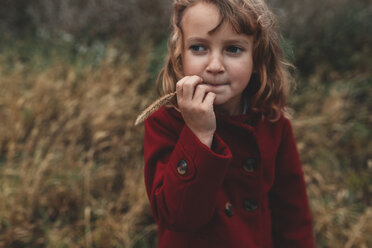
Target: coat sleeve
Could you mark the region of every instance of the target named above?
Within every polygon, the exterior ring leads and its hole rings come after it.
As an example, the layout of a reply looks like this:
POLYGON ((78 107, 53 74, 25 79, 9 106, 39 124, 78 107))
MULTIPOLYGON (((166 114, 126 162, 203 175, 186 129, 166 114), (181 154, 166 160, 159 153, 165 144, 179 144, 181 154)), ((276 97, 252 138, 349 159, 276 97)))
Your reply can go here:
POLYGON ((145 181, 147 193, 149 198, 154 218, 157 223, 170 230, 179 231, 194 231, 206 224, 212 218, 216 200, 217 192, 221 185, 230 161, 232 157, 230 150, 222 140, 215 134, 213 144, 213 150, 202 144, 189 128, 185 125, 180 126, 180 132, 178 132, 169 124, 173 122, 165 115, 160 115, 156 113, 145 121, 144 153, 145 155, 145 181), (176 168, 182 165, 181 174, 176 168))
POLYGON ((307 248, 314 248, 312 220, 303 173, 290 121, 286 119, 284 124, 281 143, 278 152, 274 184, 269 194, 272 217, 272 229, 275 247, 296 248, 296 247, 307 248))

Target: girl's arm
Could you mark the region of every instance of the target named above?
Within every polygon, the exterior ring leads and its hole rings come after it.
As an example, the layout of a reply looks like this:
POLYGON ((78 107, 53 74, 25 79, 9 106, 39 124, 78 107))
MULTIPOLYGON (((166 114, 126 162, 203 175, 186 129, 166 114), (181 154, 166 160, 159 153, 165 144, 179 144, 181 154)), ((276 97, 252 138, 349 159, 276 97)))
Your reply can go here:
POLYGON ((292 129, 290 122, 286 119, 283 131, 282 141, 278 153, 274 184, 269 194, 272 214, 272 225, 275 247, 292 248, 290 247, 314 248, 312 221, 303 173, 292 129))
POLYGON ((171 230, 180 231, 194 231, 206 224, 213 217, 217 192, 221 185, 232 156, 230 151, 223 141, 215 134, 213 138, 213 151, 199 140, 187 125, 182 122, 171 117, 165 108, 161 108, 145 121, 145 138, 144 142, 145 156, 145 180, 148 196, 150 200, 153 215, 157 223, 171 230))

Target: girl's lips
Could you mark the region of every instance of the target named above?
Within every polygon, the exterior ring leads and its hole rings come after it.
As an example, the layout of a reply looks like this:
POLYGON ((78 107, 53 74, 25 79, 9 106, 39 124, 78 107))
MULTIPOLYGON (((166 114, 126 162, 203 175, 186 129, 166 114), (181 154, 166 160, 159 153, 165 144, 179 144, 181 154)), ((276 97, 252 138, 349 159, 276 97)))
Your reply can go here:
POLYGON ((204 82, 202 83, 213 87, 217 87, 221 86, 228 85, 228 83, 212 83, 204 82))

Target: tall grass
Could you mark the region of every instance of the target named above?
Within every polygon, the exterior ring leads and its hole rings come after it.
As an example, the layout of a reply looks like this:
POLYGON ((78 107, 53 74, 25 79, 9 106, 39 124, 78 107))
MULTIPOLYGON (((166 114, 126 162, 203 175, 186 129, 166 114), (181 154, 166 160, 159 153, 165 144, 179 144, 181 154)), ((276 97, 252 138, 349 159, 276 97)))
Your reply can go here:
MULTIPOLYGON (((0 41, 0 247, 128 247, 139 248, 156 247, 156 226, 152 218, 143 180, 143 127, 134 127, 134 121, 138 114, 156 98, 154 80, 166 53, 166 42, 153 46, 149 40, 140 40, 132 49, 117 39, 88 39, 80 42, 67 33, 49 35, 40 29, 36 35, 12 38, 6 31, 0 41)), ((291 99, 290 105, 294 110, 293 124, 302 162, 315 225, 314 229, 317 247, 346 248, 372 247, 372 141, 372 75, 369 69, 371 65, 369 42, 372 36, 366 32, 371 15, 368 7, 364 8, 361 0, 353 7, 346 1, 330 1, 325 4, 340 6, 334 12, 319 12, 319 6, 309 2, 303 16, 303 1, 295 4, 291 1, 281 0, 279 5, 288 4, 288 15, 287 51, 293 51, 293 59, 299 68, 297 90, 291 99), (350 34, 351 39, 343 39, 345 34, 350 34), (292 18, 302 17, 297 23, 292 18), (332 58, 326 57, 329 49, 332 58)))
MULTIPOLYGON (((146 50, 134 60, 112 47, 107 46, 99 65, 91 64, 82 67, 79 61, 72 63, 54 56, 49 57, 48 66, 41 68, 32 66, 43 60, 42 55, 31 58, 26 63, 17 58, 10 68, 2 67, 0 71, 0 215, 0 247, 129 247, 143 235, 154 232, 155 226, 149 221, 150 215, 144 188, 142 172, 143 161, 142 154, 142 127, 133 127, 133 122, 138 112, 154 99, 153 92, 143 90, 148 83, 147 67, 150 53, 146 50), (149 224, 145 229, 144 223, 149 224)), ((0 59, 4 62, 14 54, 2 54, 0 59)))
POLYGON ((372 94, 372 74, 361 74, 344 77, 337 77, 327 82, 318 77, 309 78, 306 82, 302 82, 301 93, 296 95, 292 100, 292 106, 296 109, 293 122, 299 150, 302 159, 311 207, 315 224, 314 228, 317 247, 372 247, 372 239, 370 234, 372 230, 372 212, 371 203, 372 189, 371 185, 372 181, 372 121, 371 117, 372 101, 366 96, 372 94))
MULTIPOLYGON (((26 53, 27 59, 15 56, 16 46, 0 55, 2 65, 0 72, 0 181, 0 247, 156 247, 156 226, 152 219, 143 181, 143 127, 134 127, 134 121, 139 112, 156 98, 154 84, 150 79, 154 59, 159 60, 157 52, 153 53, 151 46, 145 46, 134 59, 118 46, 103 43, 84 50, 85 55, 77 56, 75 51, 68 45, 49 47, 49 56, 39 51, 26 53)), ((370 234, 372 230, 371 187, 371 111, 372 103, 370 99, 372 76, 368 73, 344 77, 334 73, 330 81, 324 82, 323 76, 314 76, 299 83, 298 93, 292 98, 291 105, 295 111, 293 122, 305 173, 315 224, 315 234, 318 247, 370 247, 372 243, 370 234)))

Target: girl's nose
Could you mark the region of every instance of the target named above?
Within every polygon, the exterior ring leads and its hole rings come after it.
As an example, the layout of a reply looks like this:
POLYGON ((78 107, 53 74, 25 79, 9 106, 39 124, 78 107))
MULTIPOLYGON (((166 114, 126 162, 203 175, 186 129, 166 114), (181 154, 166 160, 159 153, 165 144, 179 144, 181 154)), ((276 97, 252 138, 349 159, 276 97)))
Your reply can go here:
POLYGON ((223 73, 225 70, 223 63, 223 60, 222 55, 221 55, 213 54, 215 55, 211 55, 210 60, 209 58, 208 64, 206 69, 208 73, 217 74, 223 73))

